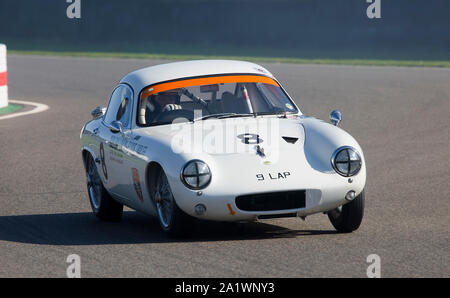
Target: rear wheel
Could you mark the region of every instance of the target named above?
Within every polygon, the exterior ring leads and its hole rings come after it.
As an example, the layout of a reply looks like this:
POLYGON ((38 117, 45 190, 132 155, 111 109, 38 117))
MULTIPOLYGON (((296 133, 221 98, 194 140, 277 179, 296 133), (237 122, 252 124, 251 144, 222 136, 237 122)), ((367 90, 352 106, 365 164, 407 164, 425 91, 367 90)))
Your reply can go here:
POLYGON ((161 169, 157 175, 155 188, 152 196, 156 207, 159 222, 162 230, 172 236, 186 236, 192 227, 194 218, 183 212, 177 205, 173 196, 167 177, 162 169, 161 169))
POLYGON ((328 212, 328 216, 332 224, 338 232, 344 233, 348 233, 358 229, 362 221, 364 213, 364 205, 365 195, 363 190, 357 197, 350 202, 340 207, 335 209, 328 212))
POLYGON ((113 199, 108 193, 104 187, 100 177, 98 173, 96 165, 94 160, 91 155, 88 155, 86 161, 86 167, 87 187, 91 205, 93 213, 100 219, 106 221, 120 221, 123 211, 123 205, 113 199))

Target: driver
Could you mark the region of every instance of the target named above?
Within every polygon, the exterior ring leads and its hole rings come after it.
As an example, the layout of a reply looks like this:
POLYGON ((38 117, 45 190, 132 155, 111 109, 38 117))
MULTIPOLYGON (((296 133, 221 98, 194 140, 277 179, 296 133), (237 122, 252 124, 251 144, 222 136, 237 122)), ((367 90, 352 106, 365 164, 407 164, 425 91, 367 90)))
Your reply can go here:
POLYGON ((182 109, 180 102, 181 91, 178 89, 173 89, 171 90, 165 91, 152 95, 147 104, 146 119, 151 120, 146 122, 149 123, 154 122, 155 118, 160 114, 164 112, 182 109))

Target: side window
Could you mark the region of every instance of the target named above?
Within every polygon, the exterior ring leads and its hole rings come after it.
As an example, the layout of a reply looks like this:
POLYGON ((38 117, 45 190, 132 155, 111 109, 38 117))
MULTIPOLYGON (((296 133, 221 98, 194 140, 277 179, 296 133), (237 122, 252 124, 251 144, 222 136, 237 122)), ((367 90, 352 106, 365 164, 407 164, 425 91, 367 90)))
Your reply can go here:
POLYGON ((133 93, 129 87, 125 85, 119 85, 113 92, 111 96, 107 111, 105 115, 104 122, 108 124, 116 120, 121 122, 124 128, 130 128, 130 122, 132 109, 133 93))

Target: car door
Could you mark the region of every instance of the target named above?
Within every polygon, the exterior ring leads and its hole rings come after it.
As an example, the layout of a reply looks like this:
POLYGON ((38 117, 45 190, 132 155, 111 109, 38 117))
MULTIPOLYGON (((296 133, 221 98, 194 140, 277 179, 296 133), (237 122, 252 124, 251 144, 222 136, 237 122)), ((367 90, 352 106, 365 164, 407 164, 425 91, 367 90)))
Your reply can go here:
POLYGON ((100 154, 102 169, 106 181, 105 185, 110 193, 124 201, 129 201, 128 192, 129 184, 131 168, 129 162, 126 146, 132 133, 131 130, 131 121, 133 101, 133 91, 128 85, 120 84, 114 90, 100 129, 100 134, 102 137, 103 141, 100 145, 100 154))

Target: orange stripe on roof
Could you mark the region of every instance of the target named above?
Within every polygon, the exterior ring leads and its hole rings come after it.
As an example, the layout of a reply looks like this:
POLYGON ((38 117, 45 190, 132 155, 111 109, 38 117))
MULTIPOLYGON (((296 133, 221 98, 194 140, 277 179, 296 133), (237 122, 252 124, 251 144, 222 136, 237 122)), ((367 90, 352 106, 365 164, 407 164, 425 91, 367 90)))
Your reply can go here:
POLYGON ((231 76, 216 76, 210 77, 189 79, 181 80, 153 85, 152 87, 146 88, 142 91, 141 96, 141 100, 153 94, 170 90, 174 89, 194 86, 209 85, 213 84, 230 83, 264 83, 279 86, 277 82, 273 79, 268 77, 255 75, 235 75, 231 76))

